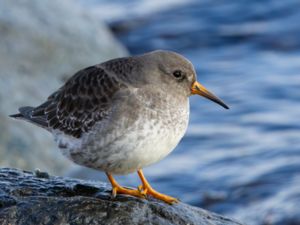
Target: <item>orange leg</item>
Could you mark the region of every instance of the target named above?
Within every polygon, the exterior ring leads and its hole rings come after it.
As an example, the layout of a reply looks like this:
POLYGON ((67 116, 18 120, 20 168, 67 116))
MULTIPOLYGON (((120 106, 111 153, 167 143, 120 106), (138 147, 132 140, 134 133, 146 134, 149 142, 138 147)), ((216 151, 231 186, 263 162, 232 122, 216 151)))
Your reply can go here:
POLYGON ((142 182, 142 185, 139 186, 138 189, 139 190, 141 194, 146 195, 150 195, 157 199, 159 199, 169 204, 178 203, 179 201, 179 200, 170 196, 163 194, 160 193, 154 190, 148 182, 145 177, 141 169, 137 171, 137 172, 142 182))
POLYGON ((106 173, 107 176, 112 186, 112 196, 115 198, 117 194, 124 194, 133 196, 141 198, 145 198, 145 194, 144 196, 139 190, 133 190, 125 188, 119 185, 117 182, 110 173, 106 173))

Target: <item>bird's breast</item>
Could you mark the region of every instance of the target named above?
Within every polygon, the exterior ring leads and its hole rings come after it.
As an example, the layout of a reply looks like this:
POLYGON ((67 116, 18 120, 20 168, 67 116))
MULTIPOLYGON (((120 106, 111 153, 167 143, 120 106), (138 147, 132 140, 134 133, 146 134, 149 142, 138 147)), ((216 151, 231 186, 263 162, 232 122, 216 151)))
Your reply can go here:
POLYGON ((188 124, 189 116, 189 103, 188 98, 182 99, 182 101, 173 99, 171 95, 169 97, 158 99, 154 104, 150 99, 149 105, 141 108, 140 116, 137 120, 136 124, 136 128, 132 134, 136 137, 135 142, 135 155, 139 155, 139 161, 142 165, 139 166, 141 167, 149 165, 160 160, 169 154, 177 145, 185 133, 188 124))
POLYGON ((169 154, 177 145, 183 136, 187 127, 189 115, 189 105, 188 98, 178 98, 174 99, 169 95, 148 95, 139 94, 134 96, 132 100, 134 104, 127 102, 122 103, 125 108, 118 108, 118 116, 114 117, 107 121, 107 125, 102 123, 95 131, 88 134, 85 142, 80 149, 71 150, 74 156, 71 156, 73 161, 86 166, 118 174, 126 174, 154 163, 160 160, 169 154))

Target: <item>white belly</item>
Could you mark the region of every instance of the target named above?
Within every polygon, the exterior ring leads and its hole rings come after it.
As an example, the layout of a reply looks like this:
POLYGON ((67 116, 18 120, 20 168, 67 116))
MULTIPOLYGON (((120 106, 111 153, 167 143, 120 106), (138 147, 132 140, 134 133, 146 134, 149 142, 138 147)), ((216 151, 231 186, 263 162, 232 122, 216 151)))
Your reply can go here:
POLYGON ((141 112, 141 116, 135 121, 134 125, 125 130, 120 131, 116 130, 113 134, 109 135, 112 138, 104 143, 103 136, 99 137, 98 140, 93 137, 93 141, 89 141, 79 147, 66 149, 62 149, 64 155, 76 163, 88 167, 101 170, 115 174, 127 174, 150 165, 160 160, 168 155, 177 145, 183 136, 187 127, 189 115, 189 104, 188 101, 186 107, 178 107, 178 110, 169 114, 154 116, 144 114, 158 113, 154 111, 141 112))
MULTIPOLYGON (((159 161, 168 155, 177 145, 183 136, 185 131, 186 126, 182 128, 180 132, 174 132, 174 129, 170 130, 162 126, 154 126, 152 129, 140 131, 134 131, 129 133, 122 139, 114 143, 112 148, 118 148, 119 146, 123 146, 119 154, 114 154, 107 158, 102 161, 106 161, 106 160, 115 162, 110 169, 112 173, 123 174, 130 173, 159 161)), ((101 161, 100 164, 104 164, 101 161)))

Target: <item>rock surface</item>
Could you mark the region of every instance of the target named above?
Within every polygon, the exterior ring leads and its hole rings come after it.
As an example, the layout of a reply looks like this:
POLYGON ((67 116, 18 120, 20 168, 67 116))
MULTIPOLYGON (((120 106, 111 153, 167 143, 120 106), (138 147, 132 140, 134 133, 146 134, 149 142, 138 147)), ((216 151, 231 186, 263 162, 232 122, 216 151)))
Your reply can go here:
POLYGON ((69 162, 60 155, 51 135, 37 127, 24 122, 13 120, 7 116, 17 112, 18 107, 26 105, 38 105, 43 101, 56 89, 60 87, 63 81, 80 69, 109 59, 126 55, 126 51, 115 39, 105 25, 98 21, 98 17, 78 6, 75 1, 68 0, 64 1, 56 0, 47 1, 33 0, 1 0, 0 5, 0 31, 1 35, 0 42, 0 130, 5 132, 0 135, 0 166, 18 167, 25 169, 33 169, 37 168, 58 174, 63 174, 64 169, 70 166, 69 162))
POLYGON ((50 176, 46 173, 37 172, 33 173, 14 169, 4 168, 0 170, 0 225, 7 225, 22 224, 31 225, 49 225, 78 224, 82 225, 89 224, 104 224, 108 225, 113 224, 131 225, 140 224, 187 224, 191 225, 195 224, 202 225, 242 225, 240 223, 228 218, 194 207, 181 203, 173 205, 168 205, 162 202, 152 199, 145 200, 127 196, 119 196, 115 199, 111 199, 109 186, 103 183, 86 181, 81 180, 50 176))

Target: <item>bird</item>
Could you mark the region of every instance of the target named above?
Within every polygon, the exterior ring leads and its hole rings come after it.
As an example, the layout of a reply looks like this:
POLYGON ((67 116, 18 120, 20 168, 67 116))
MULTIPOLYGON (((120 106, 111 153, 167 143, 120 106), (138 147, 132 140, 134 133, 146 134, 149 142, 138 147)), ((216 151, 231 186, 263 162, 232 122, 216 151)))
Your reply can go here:
POLYGON ((41 104, 36 107, 26 106, 19 108, 19 113, 10 116, 16 119, 24 120, 45 129, 53 134, 55 140, 62 154, 75 163, 90 168, 105 172, 112 187, 112 197, 122 194, 141 198, 148 198, 149 196, 170 204, 180 202, 177 198, 156 191, 147 180, 142 169, 159 161, 172 152, 185 134, 189 119, 189 97, 196 94, 209 99, 227 109, 230 109, 222 100, 213 94, 197 81, 197 75, 191 62, 183 56, 176 52, 164 50, 156 50, 143 54, 113 59, 82 69, 69 78, 64 84, 53 93, 41 104), (115 179, 113 175, 125 175, 136 171, 141 181, 141 185, 134 189, 121 186, 115 179))

